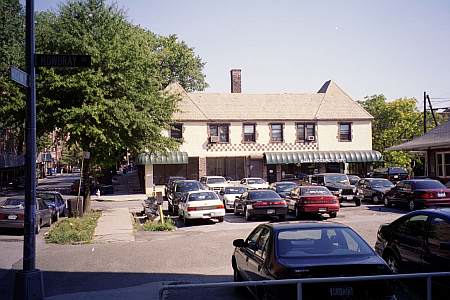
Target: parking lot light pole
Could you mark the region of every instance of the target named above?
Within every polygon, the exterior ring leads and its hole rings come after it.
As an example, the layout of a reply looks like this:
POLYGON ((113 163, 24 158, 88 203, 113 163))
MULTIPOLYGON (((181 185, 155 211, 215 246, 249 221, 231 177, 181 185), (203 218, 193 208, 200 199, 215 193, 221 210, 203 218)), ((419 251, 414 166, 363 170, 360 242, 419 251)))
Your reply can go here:
POLYGON ((35 230, 36 226, 36 124, 36 99, 35 76, 35 40, 34 7, 34 0, 26 0, 26 39, 25 43, 26 49, 26 68, 28 75, 27 100, 26 107, 26 144, 25 167, 25 198, 24 221, 23 269, 15 274, 14 300, 20 300, 43 299, 44 294, 42 273, 35 268, 36 242, 35 230))

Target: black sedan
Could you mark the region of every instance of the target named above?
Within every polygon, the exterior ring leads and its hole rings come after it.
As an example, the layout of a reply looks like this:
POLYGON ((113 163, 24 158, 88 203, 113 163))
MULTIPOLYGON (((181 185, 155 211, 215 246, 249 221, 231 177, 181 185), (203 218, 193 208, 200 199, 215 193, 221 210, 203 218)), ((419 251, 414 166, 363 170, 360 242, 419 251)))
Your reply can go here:
POLYGON ((360 199, 361 201, 365 200, 369 200, 376 204, 382 203, 384 199, 385 194, 391 190, 394 186, 394 184, 388 180, 383 178, 366 178, 359 180, 355 187, 356 187, 356 197, 360 199))
POLYGON ((411 180, 405 180, 401 181, 386 194, 384 198, 384 205, 389 208, 392 204, 396 205, 405 206, 411 211, 422 208, 450 206, 450 189, 445 186, 437 180, 425 179, 415 179, 411 180))
MULTIPOLYGON (((261 224, 253 230, 246 240, 240 239, 234 240, 233 244, 236 248, 232 257, 232 264, 235 282, 246 281, 326 277, 356 276, 388 274, 392 273, 387 265, 356 232, 344 225, 328 222, 284 222, 278 223, 261 224)), ((376 281, 372 282, 352 282, 305 284, 303 291, 303 299, 392 299, 392 291, 386 282, 376 281)), ((260 287, 252 287, 250 291, 260 299, 296 299, 296 291, 295 286, 262 286, 260 287)))
POLYGON ((412 212, 403 216, 389 224, 381 225, 378 231, 377 240, 375 247, 376 252, 385 259, 393 272, 427 272, 450 271, 450 208, 442 209, 429 209, 412 212))
POLYGON ((271 217, 276 216, 281 220, 285 220, 287 212, 287 204, 285 200, 280 197, 277 193, 272 190, 261 189, 263 190, 250 190, 244 193, 240 197, 236 197, 234 205, 234 215, 244 214, 246 220, 249 221, 256 217, 269 216, 271 217))

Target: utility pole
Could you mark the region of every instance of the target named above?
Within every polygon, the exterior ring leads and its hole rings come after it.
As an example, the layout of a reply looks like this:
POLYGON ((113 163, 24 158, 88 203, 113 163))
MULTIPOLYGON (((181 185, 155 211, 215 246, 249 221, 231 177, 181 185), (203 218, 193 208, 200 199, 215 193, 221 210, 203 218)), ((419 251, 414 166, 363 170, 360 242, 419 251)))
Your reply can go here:
POLYGON ((34 11, 34 0, 26 0, 26 39, 25 43, 26 53, 26 68, 28 75, 27 97, 26 110, 26 136, 25 175, 25 197, 24 220, 23 270, 16 272, 14 295, 15 300, 43 299, 44 294, 42 273, 36 269, 35 261, 36 249, 36 239, 35 235, 36 223, 36 211, 37 207, 36 202, 36 99, 35 76, 35 34, 34 11))
POLYGON ((427 96, 426 91, 424 91, 423 106, 423 134, 425 134, 427 130, 427 121, 426 110, 427 112, 426 104, 427 96))
POLYGON ((429 95, 427 93, 427 98, 430 109, 435 125, 435 126, 439 126, 438 125, 435 115, 432 105, 429 95))

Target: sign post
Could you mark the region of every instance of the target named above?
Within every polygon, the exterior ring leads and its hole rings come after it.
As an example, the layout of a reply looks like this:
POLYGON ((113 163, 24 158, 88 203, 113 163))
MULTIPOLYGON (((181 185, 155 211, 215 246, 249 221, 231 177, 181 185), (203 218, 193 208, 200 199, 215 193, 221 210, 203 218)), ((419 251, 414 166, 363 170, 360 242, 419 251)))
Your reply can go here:
MULTIPOLYGON (((17 272, 15 280, 14 299, 18 300, 27 299, 43 299, 43 280, 42 273, 36 269, 35 261, 36 247, 35 231, 36 227, 36 145, 36 100, 35 77, 35 33, 34 10, 34 0, 26 0, 26 39, 25 43, 26 53, 26 69, 28 76, 26 110, 26 144, 25 167, 25 197, 24 220, 24 236, 23 259, 23 270, 17 272)), ((19 83, 23 84, 24 74, 14 71, 15 78, 18 79, 19 83)))

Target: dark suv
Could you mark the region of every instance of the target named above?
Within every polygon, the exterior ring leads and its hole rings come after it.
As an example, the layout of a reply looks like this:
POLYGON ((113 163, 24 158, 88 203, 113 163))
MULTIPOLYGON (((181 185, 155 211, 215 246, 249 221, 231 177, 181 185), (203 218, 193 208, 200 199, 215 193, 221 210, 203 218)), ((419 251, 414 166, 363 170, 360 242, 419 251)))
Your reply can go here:
POLYGON ((387 179, 392 182, 395 183, 399 181, 409 179, 409 175, 407 170, 405 168, 399 167, 390 167, 386 168, 381 168, 375 169, 371 175, 371 177, 376 178, 383 178, 387 179))
POLYGON ((351 185, 349 179, 346 174, 336 173, 323 173, 309 176, 309 184, 314 185, 318 185, 327 187, 332 193, 334 195, 338 198, 340 202, 347 201, 354 202, 356 206, 360 206, 362 201, 358 198, 354 197, 355 191, 355 187, 351 185))
POLYGON ((187 193, 191 191, 196 191, 205 189, 203 185, 199 181, 195 180, 175 180, 173 186, 173 188, 169 194, 167 198, 169 207, 169 213, 173 215, 178 215, 178 206, 182 197, 187 193))

